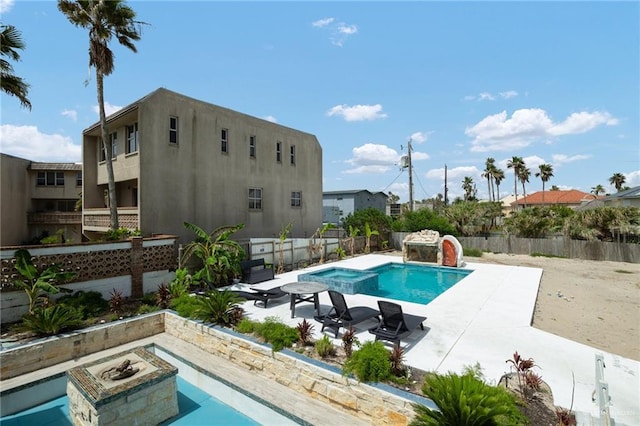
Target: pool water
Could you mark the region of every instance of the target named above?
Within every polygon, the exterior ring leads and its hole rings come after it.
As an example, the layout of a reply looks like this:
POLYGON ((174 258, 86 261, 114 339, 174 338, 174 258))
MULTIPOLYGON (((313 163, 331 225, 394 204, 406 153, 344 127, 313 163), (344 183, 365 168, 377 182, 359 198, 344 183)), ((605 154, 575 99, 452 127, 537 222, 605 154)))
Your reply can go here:
POLYGON ((378 288, 371 291, 362 292, 369 295, 423 304, 427 304, 471 273, 471 270, 445 268, 443 267, 395 263, 390 263, 369 269, 366 272, 373 272, 378 274, 378 288))

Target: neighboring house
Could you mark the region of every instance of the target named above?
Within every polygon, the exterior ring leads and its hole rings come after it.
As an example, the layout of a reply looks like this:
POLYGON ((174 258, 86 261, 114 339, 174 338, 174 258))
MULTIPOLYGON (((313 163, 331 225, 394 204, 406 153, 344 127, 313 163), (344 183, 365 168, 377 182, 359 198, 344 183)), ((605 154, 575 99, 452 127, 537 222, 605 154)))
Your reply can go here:
POLYGON ((525 207, 560 205, 575 209, 595 199, 604 198, 601 196, 596 196, 590 193, 583 192, 578 190, 573 189, 571 190, 554 190, 544 191, 544 196, 542 191, 540 191, 530 194, 525 197, 518 197, 517 204, 514 200, 511 204, 514 209, 517 205, 518 209, 525 207))
POLYGON ((604 206, 623 207, 640 207, 640 185, 632 188, 615 193, 605 197, 601 200, 604 206))
MULTIPOLYGON (((141 231, 143 235, 158 234, 178 235, 183 243, 193 240, 195 235, 184 227, 183 222, 195 224, 208 232, 225 225, 244 224, 244 228, 233 237, 277 237, 285 224, 292 223, 291 237, 308 237, 320 226, 322 199, 322 150, 317 138, 313 135, 160 88, 108 117, 109 136, 114 143, 112 155, 120 226, 141 231)), ((110 225, 106 194, 108 182, 104 152, 101 148, 100 123, 95 123, 83 132, 83 156, 84 176, 83 199, 83 232, 89 234, 108 231, 110 225)))
POLYGON ((78 242, 82 241, 81 226, 81 213, 74 210, 82 187, 82 165, 74 163, 52 163, 36 162, 5 154, 1 154, 1 222, 0 245, 5 246, 26 244, 32 241, 38 241, 46 236, 52 236, 59 232, 66 242, 78 242))
POLYGON ((329 223, 339 225, 343 218, 359 210, 370 208, 374 208, 379 210, 386 215, 387 201, 388 196, 383 192, 371 192, 367 190, 347 190, 345 191, 329 191, 323 193, 323 223, 329 223))

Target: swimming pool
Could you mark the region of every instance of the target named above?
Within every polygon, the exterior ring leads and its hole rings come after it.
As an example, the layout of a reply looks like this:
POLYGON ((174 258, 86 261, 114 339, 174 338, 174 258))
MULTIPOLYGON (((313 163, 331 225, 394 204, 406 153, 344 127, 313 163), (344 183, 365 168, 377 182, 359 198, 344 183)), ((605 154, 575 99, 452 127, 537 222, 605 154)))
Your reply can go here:
MULTIPOLYGON (((191 425, 212 424, 245 426, 256 425, 297 425, 305 422, 289 414, 277 411, 235 388, 221 379, 203 373, 190 366, 188 362, 155 345, 150 351, 179 368, 179 374, 177 378, 179 415, 161 424, 166 425, 191 425)), ((0 418, 0 424, 8 426, 73 425, 69 415, 68 399, 64 391, 66 384, 66 378, 62 377, 38 384, 26 390, 28 392, 51 392, 46 387, 56 386, 61 387, 55 398, 27 409, 0 418)))
POLYGON ((375 290, 363 293, 368 295, 423 304, 427 304, 474 271, 459 268, 455 269, 436 266, 427 266, 403 263, 396 263, 392 262, 365 270, 378 274, 378 286, 375 290))

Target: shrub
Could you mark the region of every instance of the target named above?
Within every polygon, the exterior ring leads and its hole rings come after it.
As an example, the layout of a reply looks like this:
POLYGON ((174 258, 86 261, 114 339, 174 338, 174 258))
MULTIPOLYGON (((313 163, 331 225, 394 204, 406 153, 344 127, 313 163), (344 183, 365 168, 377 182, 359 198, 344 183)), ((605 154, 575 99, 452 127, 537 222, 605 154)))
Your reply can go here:
POLYGON ((136 314, 143 314, 155 312, 160 310, 161 308, 155 305, 143 304, 138 307, 136 314))
POLYGON ((304 318, 303 321, 297 325, 298 335, 300 343, 307 346, 310 342, 314 328, 314 325, 306 321, 304 318))
POLYGON ((239 322, 242 317, 242 311, 238 304, 242 299, 235 294, 227 290, 222 291, 212 291, 208 292, 203 296, 194 297, 196 300, 196 308, 192 314, 193 318, 224 326, 230 326, 239 322))
POLYGON ((335 355, 336 351, 333 343, 326 334, 322 339, 317 340, 315 344, 315 348, 318 354, 322 358, 324 358, 335 355))
POLYGON ((464 256, 471 257, 482 257, 483 253, 482 250, 474 248, 463 248, 463 252, 464 256))
POLYGON ((24 329, 35 333, 39 335, 54 335, 66 330, 77 328, 82 325, 82 313, 70 306, 60 305, 55 305, 44 308, 35 308, 33 312, 24 315, 22 319, 24 329))
POLYGON ((158 306, 162 309, 167 309, 170 305, 171 297, 171 293, 168 286, 163 283, 158 286, 158 290, 156 296, 156 302, 158 306))
POLYGON ((291 347, 298 339, 298 332, 297 328, 288 326, 275 317, 267 317, 263 323, 256 324, 254 331, 267 342, 271 344, 274 352, 280 351, 285 347, 291 347))
POLYGON ((122 292, 114 288, 110 293, 110 298, 108 303, 111 312, 115 314, 120 314, 121 312, 124 299, 122 292))
POLYGON ((176 298, 172 299, 171 304, 171 308, 177 312, 180 316, 188 318, 192 318, 194 311, 198 308, 196 297, 191 296, 186 293, 176 298))
POLYGON ((355 334, 355 328, 351 326, 343 332, 342 341, 342 346, 345 352, 346 357, 349 358, 352 356, 353 350, 353 345, 359 343, 359 342, 355 334))
POLYGON ((409 425, 416 426, 428 425, 441 426, 469 424, 488 425, 505 425, 526 424, 526 420, 518 409, 515 399, 506 389, 490 386, 478 379, 471 373, 467 373, 460 376, 452 372, 445 375, 431 375, 427 376, 423 389, 424 394, 436 404, 440 411, 432 410, 420 404, 414 404, 416 416, 409 425))
POLYGON ((86 319, 90 317, 97 317, 106 313, 109 309, 109 304, 98 291, 89 291, 87 292, 80 290, 70 295, 66 295, 61 297, 57 300, 57 304, 72 307, 78 310, 82 315, 83 319, 86 319))
POLYGON ((391 364, 389 360, 389 353, 382 342, 378 341, 370 341, 365 343, 356 351, 352 355, 344 364, 343 369, 343 374, 354 374, 360 382, 377 382, 389 379, 391 375, 391 364))
POLYGON ((243 318, 237 323, 235 328, 237 332, 245 334, 249 334, 254 332, 256 328, 256 322, 251 320, 247 318, 243 318))
POLYGON ((401 346, 397 343, 395 343, 391 352, 389 355, 389 359, 391 364, 391 370, 394 376, 405 376, 407 372, 407 368, 404 364, 404 351, 401 346))

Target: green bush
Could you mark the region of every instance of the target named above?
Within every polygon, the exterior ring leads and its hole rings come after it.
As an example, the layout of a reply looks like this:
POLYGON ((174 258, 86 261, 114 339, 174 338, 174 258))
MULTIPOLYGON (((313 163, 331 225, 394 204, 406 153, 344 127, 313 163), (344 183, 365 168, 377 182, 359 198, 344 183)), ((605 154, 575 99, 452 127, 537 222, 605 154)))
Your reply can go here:
POLYGON ((189 295, 190 294, 186 293, 176 298, 172 299, 170 307, 177 312, 180 316, 188 318, 193 318, 193 314, 198 307, 197 297, 189 295))
POLYGON ((143 314, 155 312, 159 311, 161 309, 159 306, 146 304, 142 304, 137 310, 137 314, 143 314))
POLYGON ((57 301, 57 305, 62 305, 74 308, 79 311, 84 319, 101 316, 109 311, 109 304, 98 291, 89 291, 87 292, 80 290, 72 294, 60 297, 57 301))
POLYGON ((78 310, 70 306, 60 305, 55 305, 44 308, 38 307, 34 309, 33 313, 25 314, 22 319, 22 324, 24 329, 35 333, 39 335, 54 335, 66 330, 77 328, 83 324, 82 313, 78 310))
POLYGON ((467 372, 461 376, 454 373, 443 375, 427 375, 423 389, 424 394, 436 404, 440 411, 432 410, 420 404, 414 404, 416 416, 409 425, 416 426, 447 426, 470 425, 512 425, 527 424, 526 420, 517 407, 515 398, 505 389, 488 385, 476 377, 473 372, 467 372))
POLYGON ((237 332, 245 334, 249 334, 254 332, 258 323, 247 318, 243 318, 236 326, 235 328, 237 332))
POLYGON ((335 355, 336 351, 335 347, 333 343, 326 334, 322 339, 317 340, 315 343, 315 348, 317 352, 320 357, 324 358, 335 355))
POLYGON ((196 299, 196 308, 192 313, 193 318, 224 326, 230 326, 238 323, 242 318, 242 310, 239 306, 239 303, 242 299, 232 292, 226 290, 222 291, 211 291, 202 296, 193 297, 196 299))
POLYGON ((387 380, 392 376, 391 363, 389 357, 389 352, 385 347, 383 343, 379 341, 370 341, 363 344, 359 350, 353 352, 351 357, 344 363, 343 370, 343 374, 354 374, 359 381, 364 382, 378 382, 387 380))
POLYGON ((267 342, 271 344, 274 352, 280 351, 285 347, 290 347, 297 341, 299 336, 297 328, 288 326, 275 317, 267 317, 264 322, 255 325, 255 332, 267 342))
POLYGON ((469 257, 482 257, 483 253, 483 251, 479 249, 473 248, 463 248, 463 252, 464 256, 469 257))

